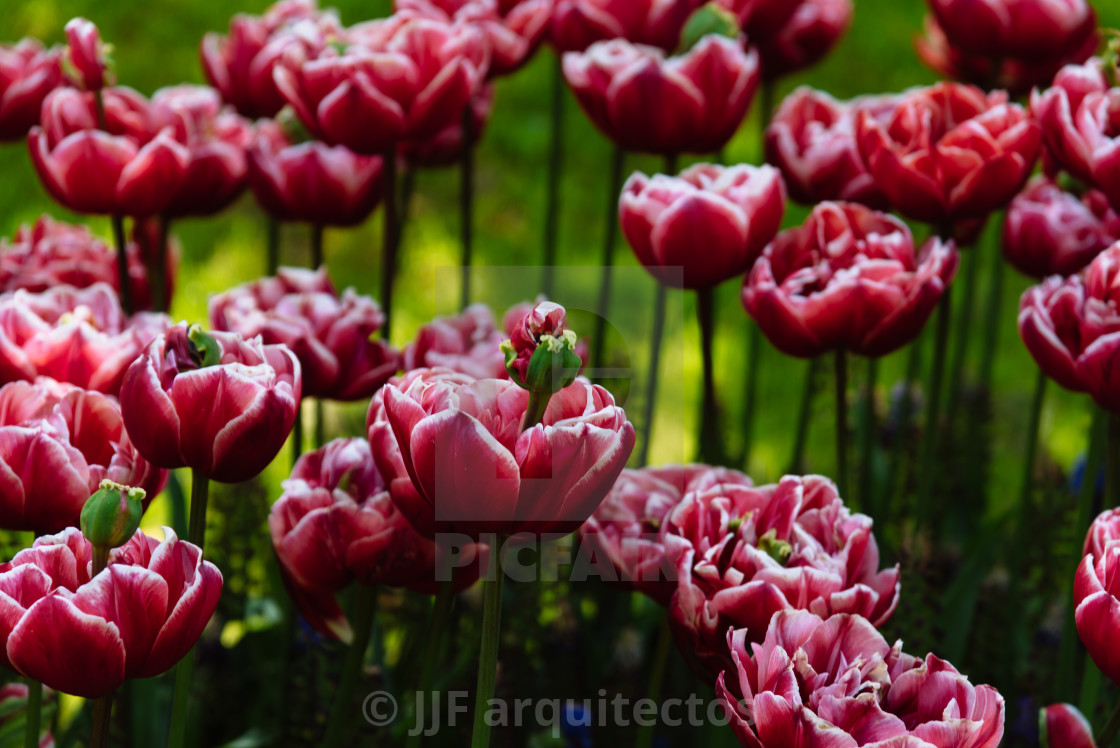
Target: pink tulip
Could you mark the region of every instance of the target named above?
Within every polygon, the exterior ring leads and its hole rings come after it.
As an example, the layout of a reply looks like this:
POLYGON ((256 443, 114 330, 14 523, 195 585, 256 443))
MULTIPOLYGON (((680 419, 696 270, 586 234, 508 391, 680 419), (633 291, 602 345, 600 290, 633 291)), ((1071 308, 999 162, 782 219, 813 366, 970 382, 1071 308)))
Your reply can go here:
POLYGON ((1022 273, 1038 278, 1054 275, 1071 275, 1080 271, 1102 251, 1120 240, 1120 215, 1113 211, 1104 195, 1096 190, 1087 191, 1081 198, 1064 191, 1054 182, 1044 177, 1037 177, 1010 204, 1005 220, 1003 234, 1003 252, 1006 259, 1022 273))
POLYGON ((742 303, 771 343, 785 354, 807 358, 838 349, 873 358, 893 352, 917 337, 955 274, 959 259, 952 243, 933 238, 917 253, 909 227, 897 219, 854 203, 825 203, 818 205, 803 226, 782 232, 766 250, 743 283, 742 303))
POLYGON ((1059 166, 1067 170, 1075 177, 1104 192, 1116 210, 1120 211, 1120 130, 1118 126, 1117 103, 1120 98, 1120 86, 1110 87, 1101 59, 1095 58, 1083 65, 1069 65, 1062 69, 1054 79, 1052 87, 1042 92, 1034 91, 1031 97, 1031 111, 1041 126, 1049 157, 1059 166))
POLYGON ((1086 39, 1095 36, 1096 20, 1094 11, 1087 0, 927 0, 934 17, 954 46, 969 54, 994 58, 1006 57, 1029 60, 1061 58, 1084 45, 1086 39))
POLYGON ((886 209, 887 201, 864 166, 859 154, 855 136, 856 120, 863 109, 879 114, 888 111, 896 104, 893 96, 863 97, 847 102, 838 101, 826 93, 802 86, 785 99, 773 116, 766 132, 767 160, 780 169, 791 197, 799 203, 811 205, 828 200, 857 202, 879 209, 886 209))
POLYGON ((178 539, 170 528, 163 528, 167 540, 159 541, 138 531, 127 544, 110 552, 109 566, 91 578, 92 547, 77 529, 71 527, 56 535, 43 536, 0 568, 0 635, 2 663, 55 690, 87 698, 100 698, 119 688, 125 680, 154 677, 170 669, 192 649, 217 606, 222 587, 222 575, 214 565, 203 560, 199 547, 178 539))
POLYGON ((422 140, 434 136, 461 115, 464 107, 478 91, 489 67, 488 50, 483 33, 469 26, 451 25, 428 19, 396 17, 363 23, 348 30, 345 48, 328 47, 315 56, 291 49, 273 73, 278 89, 313 136, 330 144, 345 146, 358 153, 377 155, 405 139, 422 140))
POLYGON ((899 212, 910 218, 940 225, 982 217, 1008 202, 1027 181, 1041 148, 1041 134, 1038 126, 1019 105, 1009 104, 1005 92, 986 93, 974 87, 952 83, 942 83, 905 93, 891 111, 878 116, 866 110, 857 119, 857 143, 864 162, 884 195, 899 212))
POLYGON ((299 360, 284 346, 262 344, 259 339, 245 341, 237 334, 221 332, 206 335, 181 323, 155 339, 126 372, 120 393, 125 426, 141 454, 152 463, 167 468, 187 467, 212 480, 229 483, 247 480, 260 473, 272 461, 292 430, 301 393, 301 380, 299 360))
POLYGON ((497 533, 511 535, 520 532, 572 532, 589 517, 616 481, 634 446, 634 428, 606 390, 581 379, 553 395, 541 422, 522 432, 530 393, 509 380, 477 380, 445 370, 417 370, 383 388, 383 406, 375 398, 367 418, 374 458, 380 463, 388 449, 386 423, 392 434, 412 483, 395 479, 390 486, 395 504, 419 533, 430 536, 435 532, 497 533))
POLYGON ((456 371, 475 379, 496 378, 501 379, 508 378, 500 345, 507 336, 498 330, 492 310, 482 304, 473 304, 458 315, 449 317, 438 317, 420 328, 415 340, 406 347, 403 354, 404 370, 409 371, 421 368, 443 368, 456 371))
POLYGON ((288 48, 295 47, 313 56, 332 39, 342 36, 342 26, 333 10, 319 11, 315 0, 282 0, 272 5, 261 17, 238 13, 231 20, 228 36, 207 32, 201 43, 200 50, 203 67, 209 82, 220 91, 222 98, 244 116, 252 119, 275 116, 285 103, 273 79, 273 71, 288 48))
POLYGON ((854 8, 852 0, 804 0, 796 8, 793 14, 776 34, 761 37, 748 29, 748 34, 753 38, 760 39, 759 48, 764 76, 769 79, 775 79, 812 66, 824 58, 839 41, 851 25, 854 8))
POLYGON ((711 678, 730 665, 725 639, 729 627, 745 628, 752 641, 761 640, 773 613, 791 608, 804 609, 823 616, 839 613, 858 614, 881 626, 897 607, 900 587, 898 566, 879 571, 879 554, 870 517, 850 513, 830 480, 818 476, 786 477, 779 483, 757 488, 739 485, 720 485, 690 494, 665 518, 664 533, 681 537, 691 546, 679 561, 679 586, 669 606, 670 620, 677 642, 698 673, 711 678))
POLYGON ((350 226, 362 224, 381 199, 382 158, 359 155, 342 146, 328 146, 318 140, 295 144, 289 142, 278 125, 272 122, 263 122, 259 126, 248 150, 249 184, 258 202, 274 219, 333 226, 350 226))
POLYGON ((1020 335, 1039 367, 1062 386, 1073 391, 1089 393, 1101 407, 1112 412, 1120 412, 1120 368, 1117 363, 1120 352, 1120 297, 1117 293, 1117 277, 1120 272, 1120 242, 1097 256, 1084 271, 1066 279, 1054 276, 1026 290, 1021 298, 1018 322, 1020 335))
POLYGON ((1043 731, 1040 737, 1041 748, 1097 748, 1090 724, 1077 708, 1069 704, 1054 704, 1043 708, 1041 723, 1043 731))
POLYGON ((639 171, 629 178, 618 205, 622 231, 638 259, 654 277, 666 284, 692 289, 713 287, 748 270, 780 228, 785 208, 785 188, 779 172, 771 166, 754 167, 747 165, 728 167, 699 163, 676 176, 655 175, 652 179, 639 171))
MULTIPOLYGON (((342 439, 300 457, 284 487, 284 493, 273 506, 269 518, 271 538, 287 584, 303 617, 319 632, 348 643, 354 634, 335 595, 353 583, 407 587, 429 592, 436 586, 438 546, 416 533, 393 504, 365 439, 342 439)), ((478 579, 479 563, 461 568, 454 582, 461 590, 478 579)), ((475 546, 480 562, 485 558, 485 549, 475 546)))
POLYGON ((23 138, 32 127, 39 123, 42 103, 46 96, 62 82, 61 63, 61 52, 57 48, 45 49, 39 41, 31 38, 26 38, 14 45, 0 45, 0 141, 11 141, 23 138))
POLYGON ((86 91, 97 91, 112 83, 106 79, 109 77, 106 45, 101 42, 100 34, 96 25, 86 18, 72 18, 65 27, 67 41, 66 62, 76 84, 86 91))
POLYGON ((740 472, 720 467, 694 464, 690 465, 671 465, 659 468, 625 469, 604 501, 580 528, 581 543, 600 559, 606 559, 614 570, 616 586, 624 590, 641 592, 667 607, 677 587, 677 567, 681 556, 691 545, 677 534, 662 532, 666 518, 688 495, 724 486, 753 487, 751 479, 740 472))
POLYGON ((68 286, 57 286, 40 293, 17 291, 0 295, 0 381, 33 380, 39 376, 46 376, 84 388, 115 395, 119 391, 125 371, 147 345, 171 323, 165 315, 142 313, 126 318, 115 293, 107 284, 97 283, 88 288, 79 290, 68 286))
POLYGON ((715 688, 741 744, 750 748, 789 748, 793 746, 863 746, 883 748, 997 748, 1003 735, 1005 714, 1004 698, 991 685, 974 686, 949 663, 931 654, 922 659, 901 652, 901 641, 891 647, 870 622, 856 615, 834 615, 824 620, 807 611, 780 612, 757 633, 740 629, 727 635, 734 666, 720 675, 715 688))
POLYGON ((1099 515, 1089 529, 1083 551, 1084 557, 1077 570, 1074 589, 1075 619, 1078 633, 1093 661, 1103 674, 1115 682, 1120 683, 1120 655, 1115 646, 1120 619, 1120 576, 1117 572, 1120 567, 1120 510, 1113 509, 1099 515))
POLYGON ((622 38, 635 44, 653 46, 670 53, 679 46, 681 32, 690 15, 703 4, 703 0, 556 0, 550 32, 552 42, 560 52, 583 51, 596 42, 622 38))
POLYGON ((570 52, 563 56, 563 73, 581 106, 598 129, 618 145, 628 150, 662 154, 711 153, 724 147, 744 120, 760 80, 758 52, 745 48, 740 41, 709 34, 683 55, 668 57, 660 50, 619 39, 596 43, 582 53, 570 52))
MULTIPOLYGON (((462 118, 450 121, 438 134, 424 140, 408 141, 401 143, 397 153, 412 168, 436 168, 445 167, 460 163, 462 155, 463 143, 462 118)), ((472 118, 471 131, 471 145, 477 144, 481 139, 492 112, 494 100, 494 88, 492 84, 486 83, 470 101, 472 118)))
POLYGON ((284 345, 299 358, 304 396, 346 401, 367 399, 400 369, 400 354, 376 334, 384 323, 384 315, 375 301, 367 296, 360 296, 351 287, 340 295, 322 267, 317 271, 282 267, 275 277, 263 278, 211 297, 209 305, 211 328, 236 333, 246 340, 258 336, 267 345, 284 345))
POLYGON ((715 0, 719 5, 730 11, 736 16, 740 28, 752 39, 772 39, 783 31, 791 22, 798 11, 808 0, 715 0))
POLYGON ((30 530, 38 534, 57 532, 77 524, 83 506, 104 479, 145 489, 149 502, 161 489, 166 474, 143 459, 125 433, 119 404, 113 397, 41 377, 35 383, 11 382, 0 390, 0 526, 15 530, 30 530))

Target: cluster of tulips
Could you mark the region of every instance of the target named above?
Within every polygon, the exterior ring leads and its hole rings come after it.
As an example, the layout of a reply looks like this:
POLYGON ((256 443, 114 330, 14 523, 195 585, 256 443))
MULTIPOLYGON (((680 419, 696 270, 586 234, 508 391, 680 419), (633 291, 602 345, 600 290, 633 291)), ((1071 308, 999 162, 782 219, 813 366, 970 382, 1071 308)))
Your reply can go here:
MULTIPOLYGON (((350 650, 322 743, 345 742, 381 585, 435 597, 421 691, 430 690, 447 612, 458 592, 485 580, 473 747, 490 744, 485 708, 496 688, 505 557, 543 534, 572 534, 613 568, 615 585, 661 604, 672 635, 697 677, 714 688, 740 743, 751 748, 830 746, 993 748, 1004 738, 1005 699, 932 654, 914 658, 878 632, 900 603, 900 567, 882 567, 870 516, 852 511, 841 497, 877 503, 849 483, 847 355, 876 360, 910 345, 938 315, 918 479, 919 504, 932 501, 943 379, 961 376, 948 362, 952 285, 965 261, 965 313, 972 313, 976 259, 962 260, 992 214, 1004 211, 1002 259, 1040 282, 1021 297, 1019 333, 1045 376, 1120 415, 1120 44, 1095 57, 1102 35, 1085 0, 933 0, 918 55, 950 82, 846 102, 804 87, 764 114, 766 165, 719 163, 760 89, 768 109, 776 79, 820 61, 852 21, 851 0, 399 0, 391 17, 348 26, 310 0, 282 0, 260 17, 240 16, 200 45, 208 86, 170 86, 147 97, 117 83, 95 24, 78 18, 66 25, 67 45, 51 50, 30 39, 0 50, 0 138, 25 139, 44 190, 69 211, 111 216, 115 246, 47 215, 0 245, 0 525, 36 538, 0 567, 0 662, 32 683, 4 688, 0 699, 26 699, 28 738, 39 744, 42 686, 94 700, 92 746, 108 745, 114 692, 127 681, 177 669, 169 744, 183 745, 192 677, 191 651, 217 607, 223 576, 204 556, 209 485, 255 479, 293 439, 295 463, 266 521, 282 579, 302 619, 350 650), (561 54, 556 76, 617 150, 610 167, 612 222, 606 239, 599 325, 586 345, 568 326, 564 307, 541 298, 497 315, 470 300, 471 206, 464 200, 462 313, 428 321, 403 349, 389 342, 401 230, 400 172, 459 163, 469 198, 473 149, 491 113, 496 79, 517 71, 546 40, 561 54), (792 358, 836 357, 837 478, 790 475, 763 487, 727 465, 712 352, 715 287, 737 278, 752 327, 746 401, 755 405, 760 337, 792 358), (267 275, 210 297, 207 328, 168 317, 182 251, 170 233, 174 219, 219 213, 248 188, 271 219, 267 275), (667 288, 695 291, 704 370, 698 463, 647 467, 667 288), (658 284, 641 434, 608 391, 580 372, 603 364, 616 227, 658 284), (333 285, 323 249, 324 228, 359 225, 381 204, 385 218, 379 300, 333 285), (189 534, 155 539, 138 530, 142 513, 180 467, 191 470, 189 534), (303 450, 302 399, 369 403, 365 434, 327 441, 320 409, 314 451, 303 450), (312 227, 310 268, 278 267, 279 222, 312 227), (623 176, 626 151, 664 156, 665 174, 623 176), (812 207, 804 224, 781 231, 788 198, 812 207), (447 533, 468 539, 448 577, 447 533), (677 169, 684 153, 718 157, 677 169), (904 219, 931 227, 924 242, 904 219), (356 583, 349 612, 339 597, 356 583)), ((1090 525, 1074 583, 1075 627, 1099 671, 1120 684, 1120 510, 1108 510, 1090 525)), ((1049 746, 1109 746, 1120 727, 1114 719, 1097 738, 1074 707, 1057 703, 1042 712, 1049 746)), ((1105 445, 1093 445, 1088 476, 1096 476, 1105 445)), ((995 313, 989 313, 985 357, 993 355, 995 313)), ((1117 464, 1108 464, 1109 500, 1116 500, 1117 464)), ((546 237, 544 266, 554 261, 555 237, 546 237)), ((1027 472, 1038 436, 1036 402, 1027 472)), ((750 442, 754 405, 741 424, 750 442)))

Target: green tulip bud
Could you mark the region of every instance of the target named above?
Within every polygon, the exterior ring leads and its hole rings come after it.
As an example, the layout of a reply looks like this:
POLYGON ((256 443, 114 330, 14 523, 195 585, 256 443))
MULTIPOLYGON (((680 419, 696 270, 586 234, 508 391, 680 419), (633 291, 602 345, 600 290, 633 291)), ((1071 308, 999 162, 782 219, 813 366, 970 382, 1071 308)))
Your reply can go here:
POLYGON ((688 19, 683 29, 677 54, 685 54, 695 46, 705 37, 712 34, 737 40, 741 32, 736 16, 731 12, 715 3, 711 2, 697 9, 688 19))
POLYGON ((220 364, 222 352, 221 346, 213 336, 205 332, 200 325, 192 325, 188 332, 188 340, 190 344, 190 352, 192 359, 200 369, 220 364))
POLYGON ((103 480, 100 485, 99 490, 92 495, 85 505, 80 516, 81 531, 96 549, 108 550, 125 544, 136 532, 139 527, 143 511, 144 490, 122 485, 109 480, 103 480))

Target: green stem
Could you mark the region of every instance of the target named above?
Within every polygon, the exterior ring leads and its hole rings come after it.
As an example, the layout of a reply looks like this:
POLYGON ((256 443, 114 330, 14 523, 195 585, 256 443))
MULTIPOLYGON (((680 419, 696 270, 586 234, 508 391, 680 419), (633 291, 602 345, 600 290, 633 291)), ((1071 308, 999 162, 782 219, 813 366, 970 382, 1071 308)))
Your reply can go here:
POLYGON ((1109 416, 1108 425, 1106 475, 1106 488, 1104 500, 1104 507, 1115 507, 1120 505, 1120 416, 1112 412, 1109 416))
POLYGON ((992 392, 992 380, 995 358, 999 340, 1000 322, 1005 269, 1002 253, 998 247, 993 247, 990 269, 991 283, 987 296, 984 315, 985 319, 984 343, 979 374, 982 391, 986 394, 992 392))
MULTIPOLYGON (((440 656, 454 597, 453 583, 449 581, 441 582, 435 601, 425 641, 425 650, 422 661, 417 691, 419 700, 426 698, 433 689, 436 669, 440 656)), ((420 731, 410 732, 405 748, 418 748, 420 741, 420 731)))
POLYGON ((388 148, 382 157, 382 177, 383 185, 382 194, 384 217, 384 222, 380 301, 386 320, 380 331, 383 339, 390 340, 393 300, 393 293, 397 268, 400 233, 397 199, 397 180, 396 145, 388 148))
POLYGON ((169 243, 171 220, 167 215, 160 215, 159 220, 159 226, 158 245, 155 249, 155 254, 153 264, 154 271, 153 278, 149 279, 149 284, 152 290, 153 310, 159 312, 169 312, 169 300, 167 296, 167 276, 169 243))
POLYGON ((795 439, 788 473, 797 475, 804 473, 804 454, 807 441, 812 412, 812 405, 815 393, 815 381, 818 364, 818 359, 814 358, 807 361, 803 390, 799 408, 795 439))
POLYGON ((192 477, 189 528, 189 541, 200 548, 204 548, 206 525, 206 516, 209 493, 209 478, 198 470, 192 468, 191 473, 192 477))
POLYGON ((605 234, 601 262, 602 276, 594 332, 591 342, 592 347, 591 362, 592 367, 604 367, 605 342, 610 305, 614 253, 618 228, 618 202, 622 186, 622 179, 625 162, 625 152, 620 146, 614 146, 608 182, 608 186, 605 234))
POLYGON ((320 449, 326 444, 325 413, 325 406, 322 398, 315 398, 315 419, 314 442, 316 449, 320 449))
POLYGON ((860 417, 860 433, 861 437, 860 452, 859 499, 863 506, 878 513, 877 500, 873 478, 874 470, 875 430, 875 401, 879 362, 877 358, 868 358, 867 363, 867 373, 860 417))
MULTIPOLYGON (((673 639, 668 616, 664 616, 659 629, 655 653, 650 674, 649 687, 647 693, 647 698, 654 703, 660 703, 670 651, 672 650, 673 639)), ((646 721, 640 729, 636 743, 636 748, 651 748, 655 734, 655 721, 646 721)))
POLYGON ((474 158, 473 113, 472 105, 469 101, 463 110, 461 121, 462 139, 461 162, 460 209, 462 251, 461 260, 461 277, 460 308, 465 308, 471 301, 471 267, 473 258, 474 186, 474 158))
POLYGON ((1079 700, 1079 710, 1085 715, 1091 715, 1096 711, 1103 675, 1090 658, 1086 660, 1079 700))
POLYGON ((917 516, 919 520, 928 520, 932 512, 933 485, 936 479, 936 457, 939 440, 940 398, 944 376, 947 342, 952 313, 952 286, 948 286, 942 296, 937 315, 933 361, 927 393, 924 433, 922 441, 919 464, 918 501, 917 516))
POLYGON ((484 581, 484 604, 482 632, 471 748, 488 748, 490 741, 490 728, 485 719, 489 704, 495 692, 499 649, 502 607, 502 596, 504 580, 501 556, 505 538, 499 538, 495 549, 491 549, 495 572, 494 578, 484 581))
POLYGON ((332 706, 326 732, 322 744, 323 748, 335 748, 342 744, 355 712, 353 701, 355 689, 364 666, 366 651, 369 644, 377 598, 377 587, 360 585, 357 591, 356 609, 354 615, 354 638, 347 652, 339 685, 332 706))
POLYGON ((542 281, 542 287, 546 298, 551 298, 555 288, 554 275, 558 237, 559 207, 563 160, 564 134, 563 130, 564 96, 565 84, 560 56, 558 53, 556 63, 553 67, 550 110, 550 145, 548 161, 548 175, 546 183, 546 204, 545 209, 542 281))
MULTIPOLYGON (((910 344, 903 384, 902 398, 899 404, 889 475, 886 484, 886 491, 904 495, 901 484, 904 473, 903 467, 906 459, 907 448, 910 443, 909 434, 913 406, 914 384, 919 374, 921 354, 921 346, 917 340, 910 344)), ((890 528, 890 511, 893 502, 888 500, 881 503, 882 517, 875 517, 885 528, 890 528)))
POLYGON ((124 226, 124 217, 120 215, 112 215, 111 220, 116 248, 119 289, 119 295, 122 308, 126 315, 130 315, 134 312, 127 255, 127 241, 124 226))
POLYGON ((853 504, 848 481, 848 446, 847 355, 843 349, 838 349, 835 353, 835 361, 836 437, 837 484, 839 493, 849 505, 853 504))
POLYGON ((752 321, 748 321, 747 355, 744 399, 745 411, 742 418, 744 443, 743 469, 749 473, 757 406, 757 397, 759 386, 760 361, 762 352, 762 333, 757 324, 752 321))
POLYGON ((40 729, 42 705, 42 697, 43 687, 41 682, 32 679, 29 683, 29 689, 27 699, 24 748, 37 748, 40 740, 40 729))
POLYGON ((276 275, 279 267, 280 239, 280 222, 269 215, 266 222, 267 240, 267 276, 272 277, 276 275))
POLYGON ((303 401, 297 403, 294 423, 291 435, 292 455, 292 460, 293 466, 298 459, 302 456, 303 450, 303 401))
POLYGON ((659 383, 661 348, 666 316, 667 292, 666 286, 658 282, 654 310, 654 317, 650 341, 649 381, 645 399, 643 415, 643 437, 637 464, 642 468, 648 464, 652 441, 655 408, 659 383))
POLYGON ((720 431, 718 420, 719 413, 714 380, 713 342, 714 334, 714 294, 712 288, 702 288, 697 290, 697 311, 703 367, 703 390, 698 442, 699 448, 699 461, 717 464, 722 463, 720 431))
POLYGON ((1120 703, 1118 703, 1105 726, 1099 734, 1096 740, 1097 748, 1109 748, 1115 740, 1120 731, 1120 703))
POLYGON ((95 700, 93 705, 92 726, 90 748, 108 748, 110 741, 111 718, 114 694, 110 694, 95 700))
POLYGON ((552 393, 546 391, 544 392, 534 389, 530 389, 528 402, 526 412, 521 430, 525 431, 530 429, 541 422, 546 411, 551 398, 552 393))
POLYGON ((963 389, 965 361, 968 347, 969 333, 973 328, 972 320, 975 304, 975 299, 980 257, 977 248, 970 252, 963 253, 965 264, 963 283, 963 294, 962 306, 957 319, 953 337, 953 344, 950 368, 950 378, 948 402, 948 415, 947 422, 950 433, 959 409, 963 389))
POLYGON ((321 267, 324 263, 323 243, 324 233, 324 225, 316 223, 311 226, 311 244, 310 267, 315 270, 321 267))

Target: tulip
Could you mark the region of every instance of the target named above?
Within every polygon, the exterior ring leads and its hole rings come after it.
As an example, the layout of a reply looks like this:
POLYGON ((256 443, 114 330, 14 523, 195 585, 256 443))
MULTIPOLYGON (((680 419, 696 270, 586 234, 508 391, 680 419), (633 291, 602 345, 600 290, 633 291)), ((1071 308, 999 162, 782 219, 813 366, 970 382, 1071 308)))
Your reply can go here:
POLYGON ((1019 105, 1010 104, 1004 92, 985 93, 975 87, 952 83, 940 83, 928 88, 916 89, 904 94, 892 110, 878 116, 864 109, 857 119, 857 144, 865 165, 893 207, 906 217, 940 225, 982 217, 1008 202, 1026 182, 1041 149, 1041 134, 1038 126, 1019 105))
POLYGON ((1083 558, 1077 570, 1074 589, 1075 620, 1078 633, 1093 661, 1105 676, 1120 684, 1120 654, 1116 650, 1114 643, 1120 616, 1120 586, 1115 581, 1120 578, 1116 571, 1120 562, 1120 516, 1120 510, 1113 509, 1103 513, 1096 518, 1089 529, 1083 549, 1083 558))
POLYGON ((774 167, 741 165, 733 167, 700 164, 689 168, 678 177, 657 175, 651 179, 641 172, 634 174, 625 185, 619 206, 619 215, 623 233, 639 260, 653 276, 665 284, 693 289, 713 287, 746 271, 779 230, 785 207, 785 190, 780 174, 774 167))
POLYGON ((170 528, 163 528, 167 540, 159 541, 138 531, 125 546, 112 550, 107 568, 95 574, 91 574, 92 545, 72 526, 59 534, 40 537, 30 549, 23 550, 0 569, 0 598, 5 608, 0 634, 2 664, 61 692, 94 699, 112 693, 128 679, 154 677, 169 669, 189 652, 215 610, 222 589, 222 577, 215 565, 202 560, 200 548, 179 539, 170 528))
POLYGON ((271 122, 259 124, 248 150, 248 174, 249 184, 257 200, 269 215, 279 221, 299 221, 318 225, 349 226, 361 224, 378 204, 381 196, 382 158, 358 155, 342 146, 330 146, 318 141, 295 143, 289 141, 279 125, 271 122))
POLYGON ((360 296, 351 288, 339 295, 322 267, 316 271, 282 267, 276 277, 263 278, 211 297, 209 305, 211 328, 236 333, 245 339, 259 337, 267 345, 285 345, 299 359, 303 396, 348 401, 369 399, 400 367, 400 355, 387 342, 373 338, 384 322, 384 316, 375 301, 367 296, 360 296))
POLYGON ((112 83, 108 53, 108 46, 101 42, 99 30, 91 21, 78 17, 70 20, 64 27, 67 39, 66 60, 68 71, 84 91, 97 91, 112 83))
POLYGON ((662 532, 667 516, 690 494, 724 486, 753 487, 752 479, 738 471, 698 464, 686 465, 671 465, 659 468, 625 469, 604 501, 580 528, 580 542, 598 558, 604 555, 615 575, 607 579, 623 590, 642 592, 663 606, 668 606, 677 586, 676 570, 680 557, 691 545, 681 536, 662 532))
POLYGON ((862 97, 846 102, 838 101, 826 93, 802 86, 785 99, 773 116, 766 131, 765 142, 768 161, 780 169, 791 197, 798 202, 809 205, 828 200, 858 202, 877 209, 886 209, 887 201, 864 166, 859 154, 855 136, 856 120, 863 109, 879 114, 889 111, 897 101, 894 96, 862 97))
POLYGON ((1120 86, 1111 86, 1105 68, 1106 63, 1095 57, 1083 65, 1069 65, 1062 69, 1054 79, 1052 87, 1042 92, 1032 92, 1030 110, 1041 126, 1048 156, 1059 166, 1067 170, 1075 177, 1105 193, 1114 208, 1120 212, 1120 135, 1115 124, 1115 102, 1120 93, 1120 86))
POLYGON ((825 57, 837 43, 851 25, 854 9, 852 0, 805 0, 798 4, 793 14, 776 34, 759 36, 744 26, 750 36, 761 40, 759 45, 763 74, 768 79, 775 79, 812 66, 825 57))
POLYGON ((717 0, 718 4, 734 14, 740 27, 751 39, 772 39, 782 32, 792 21, 798 11, 808 0, 717 0))
POLYGON ((126 317, 112 288, 102 282, 80 290, 67 286, 57 286, 40 293, 31 293, 21 290, 0 295, 0 381, 33 380, 39 376, 46 376, 84 388, 116 395, 120 389, 125 371, 147 345, 171 323, 166 316, 147 313, 126 317))
POLYGON ((231 19, 228 36, 211 32, 205 35, 200 46, 203 68, 210 83, 220 91, 223 100, 233 106, 240 114, 251 119, 276 116, 285 102, 273 79, 273 71, 289 47, 296 47, 313 56, 332 38, 342 36, 342 27, 334 10, 320 11, 314 0, 280 0, 260 17, 239 13, 231 19))
POLYGON ((276 455, 292 429, 301 393, 300 365, 295 355, 284 346, 262 344, 258 339, 244 340, 237 334, 222 332, 207 334, 181 323, 155 339, 127 370, 121 389, 122 412, 126 428, 138 450, 152 463, 165 468, 190 467, 198 476, 229 483, 247 480, 261 472, 276 455))
POLYGON ((57 48, 45 49, 39 41, 31 38, 26 38, 14 45, 0 45, 0 141, 11 141, 23 138, 32 127, 39 123, 42 101, 62 82, 61 63, 61 53, 57 48))
POLYGON ((1062 58, 1071 52, 1084 46, 1086 39, 1095 36, 1096 20, 1094 11, 1087 0, 927 0, 935 20, 954 46, 969 54, 991 58, 1007 57, 1028 60, 1062 58))
POLYGON ((1093 738, 1092 728, 1088 721, 1077 708, 1069 704, 1053 704, 1042 709, 1040 715, 1040 748, 1098 748, 1093 738))
POLYGON ((788 355, 810 358, 835 349, 875 358, 890 353, 916 338, 954 276, 959 259, 952 243, 933 238, 917 253, 909 228, 896 218, 856 204, 823 203, 816 208, 803 226, 783 232, 764 252, 743 284, 742 298, 744 306, 773 345, 788 355))
POLYGON ((1055 182, 1039 176, 1010 204, 1005 220, 1003 232, 1003 252, 1006 259, 1022 273, 1038 278, 1054 275, 1071 275, 1080 271, 1102 251, 1120 239, 1120 217, 1110 206, 1103 193, 1090 189, 1080 198, 1061 189, 1055 182))
POLYGON ((744 50, 742 41, 709 34, 681 56, 667 57, 661 50, 618 39, 595 43, 583 53, 569 52, 563 58, 563 73, 581 106, 599 130, 623 149, 660 154, 711 153, 724 147, 743 121, 759 83, 759 58, 753 49, 744 50))
POLYGON ((899 641, 892 648, 868 620, 854 615, 834 615, 824 620, 806 611, 779 612, 758 635, 741 629, 727 634, 734 666, 719 676, 715 689, 741 745, 751 748, 786 748, 790 746, 917 746, 933 748, 997 748, 1004 732, 1005 707, 1003 697, 991 685, 974 686, 949 663, 930 654, 923 659, 903 653, 899 641))
POLYGON ((897 607, 900 587, 898 566, 879 571, 879 554, 870 517, 849 513, 831 481, 820 476, 786 477, 779 483, 757 488, 739 485, 720 485, 690 494, 665 518, 663 533, 682 537, 691 546, 679 561, 679 583, 669 608, 674 635, 698 674, 712 678, 730 664, 724 640, 729 626, 746 629, 753 642, 761 640, 773 613, 790 608, 805 609, 824 616, 840 613, 858 614, 881 626, 897 607))
POLYGON ((0 388, 0 471, 0 526, 15 530, 30 530, 38 534, 53 533, 78 524, 83 506, 104 479, 142 488, 152 498, 161 490, 166 474, 143 459, 125 431, 120 406, 114 397, 42 377, 34 383, 12 382, 0 388))
POLYGON ((550 32, 552 42, 560 52, 583 51, 596 42, 622 38, 635 44, 653 46, 670 53, 678 47, 682 29, 692 12, 703 3, 698 0, 556 0, 550 32))
POLYGON ((1120 268, 1120 242, 1097 256, 1081 274, 1064 279, 1054 276, 1026 290, 1021 298, 1018 322, 1020 335, 1039 367, 1063 387, 1072 391, 1089 393, 1103 409, 1120 413, 1120 388, 1114 378, 1120 371, 1115 364, 1120 345, 1120 314, 1115 290, 1117 273, 1120 268))
MULTIPOLYGON (((429 139, 401 143, 397 153, 413 168, 434 168, 445 167, 458 163, 463 154, 463 123, 461 118, 450 122, 438 133, 429 139)), ((494 88, 492 84, 485 84, 469 103, 472 120, 470 129, 471 145, 476 145, 480 141, 490 117, 492 111, 494 96, 494 88)))
POLYGON ((498 330, 492 311, 484 304, 473 304, 458 315, 449 317, 438 317, 421 327, 414 341, 405 348, 403 355, 404 369, 408 371, 421 368, 443 368, 459 372, 475 379, 496 378, 507 378, 504 357, 499 348, 505 336, 498 330))

